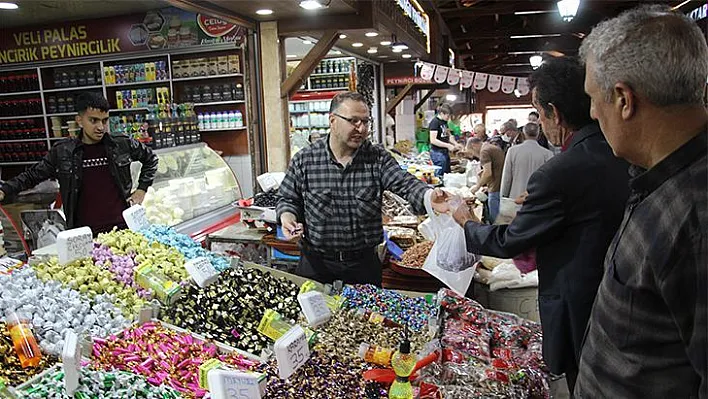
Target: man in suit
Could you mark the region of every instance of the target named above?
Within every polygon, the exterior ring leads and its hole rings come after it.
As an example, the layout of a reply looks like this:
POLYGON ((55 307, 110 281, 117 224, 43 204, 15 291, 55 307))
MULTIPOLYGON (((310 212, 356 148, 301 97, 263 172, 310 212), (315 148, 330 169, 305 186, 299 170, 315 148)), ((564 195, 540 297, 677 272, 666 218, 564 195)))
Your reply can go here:
POLYGON ((454 212, 454 217, 465 229, 467 250, 473 253, 509 259, 536 247, 539 282, 539 306, 543 335, 543 357, 553 374, 565 373, 571 393, 577 376, 582 341, 599 284, 603 275, 603 259, 612 238, 618 229, 628 195, 628 164, 614 156, 599 127, 590 117, 590 99, 584 92, 584 69, 576 59, 563 57, 548 60, 530 76, 533 104, 540 114, 540 122, 550 141, 555 145, 563 146, 564 152, 545 163, 529 178, 527 199, 511 224, 490 226, 481 224, 465 205, 454 212))

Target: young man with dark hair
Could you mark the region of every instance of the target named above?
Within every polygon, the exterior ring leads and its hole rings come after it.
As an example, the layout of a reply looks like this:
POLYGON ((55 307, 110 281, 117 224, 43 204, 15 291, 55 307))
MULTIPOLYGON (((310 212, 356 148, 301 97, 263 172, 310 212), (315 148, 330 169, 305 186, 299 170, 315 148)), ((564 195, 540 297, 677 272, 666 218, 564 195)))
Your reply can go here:
POLYGON ((461 146, 457 144, 448 126, 448 122, 452 115, 452 108, 447 104, 443 104, 438 108, 438 112, 429 124, 430 144, 431 142, 430 156, 433 164, 440 167, 435 173, 438 177, 446 173, 450 173, 451 169, 450 151, 459 151, 461 146))
POLYGON ((89 226, 95 234, 110 231, 114 227, 125 228, 122 213, 129 205, 142 203, 147 189, 151 185, 157 170, 158 160, 156 155, 147 147, 137 141, 122 135, 111 136, 108 131, 108 116, 109 104, 102 95, 90 92, 81 94, 77 99, 77 122, 82 129, 78 137, 60 141, 53 146, 45 158, 28 170, 0 186, 0 201, 6 197, 11 198, 23 191, 31 188, 43 181, 50 179, 58 179, 68 228, 89 226), (137 189, 133 191, 130 167, 132 161, 139 161, 142 165, 137 189))
POLYGON ((331 134, 297 153, 293 158, 280 187, 282 197, 277 206, 277 216, 287 240, 300 237, 301 256, 296 274, 325 283, 342 280, 346 283, 369 283, 382 285, 382 270, 376 248, 383 240, 381 207, 383 190, 388 190, 406 199, 418 214, 426 214, 426 200, 438 211, 445 212, 447 208, 441 190, 433 190, 400 167, 393 157, 381 146, 374 145, 368 139, 371 120, 368 107, 362 94, 349 92, 336 95, 331 103, 329 119, 331 134))
POLYGON ((535 248, 539 277, 539 308, 543 334, 543 356, 553 374, 565 373, 570 392, 572 392, 577 374, 582 342, 592 306, 603 272, 603 259, 611 240, 619 226, 628 195, 628 164, 614 157, 599 127, 590 117, 590 99, 584 91, 584 69, 575 58, 559 57, 547 61, 531 75, 532 102, 540 114, 540 122, 552 143, 564 146, 564 152, 552 158, 531 175, 528 184, 528 196, 511 224, 490 226, 481 224, 466 207, 461 207, 453 216, 465 229, 467 250, 472 253, 504 258, 511 258, 535 248))

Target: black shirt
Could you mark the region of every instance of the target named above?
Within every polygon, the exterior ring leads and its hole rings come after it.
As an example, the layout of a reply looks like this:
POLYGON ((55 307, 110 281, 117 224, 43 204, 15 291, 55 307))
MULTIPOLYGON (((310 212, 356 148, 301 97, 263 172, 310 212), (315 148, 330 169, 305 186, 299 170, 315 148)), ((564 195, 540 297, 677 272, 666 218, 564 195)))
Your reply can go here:
MULTIPOLYGON (((448 128, 447 121, 441 119, 437 116, 435 116, 429 125, 429 129, 430 133, 436 132, 436 138, 441 141, 445 143, 450 143, 450 129, 448 128)), ((436 150, 441 151, 447 152, 449 150, 443 147, 439 147, 431 144, 431 147, 436 150)))

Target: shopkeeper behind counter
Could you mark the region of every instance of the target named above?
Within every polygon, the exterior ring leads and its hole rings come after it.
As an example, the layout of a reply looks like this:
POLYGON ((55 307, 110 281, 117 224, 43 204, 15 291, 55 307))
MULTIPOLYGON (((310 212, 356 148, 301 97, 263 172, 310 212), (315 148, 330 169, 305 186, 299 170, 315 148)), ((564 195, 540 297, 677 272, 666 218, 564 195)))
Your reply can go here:
POLYGON ((61 141, 55 144, 45 158, 28 170, 0 186, 0 201, 6 198, 11 199, 19 193, 49 179, 58 179, 68 228, 87 226, 96 234, 109 231, 114 227, 126 228, 122 213, 129 205, 142 203, 147 189, 152 183, 157 170, 158 157, 145 145, 123 135, 111 136, 108 132, 108 113, 110 106, 106 99, 100 94, 87 92, 78 96, 76 121, 82 129, 78 137, 61 141), (133 192, 130 165, 132 161, 139 161, 142 165, 137 189, 133 192))
POLYGON ((430 201, 434 210, 442 212, 448 211, 441 190, 433 190, 403 169, 383 147, 372 144, 368 139, 371 120, 368 107, 363 96, 357 93, 348 92, 336 95, 331 102, 329 120, 331 134, 295 154, 280 188, 282 197, 276 209, 286 239, 300 238, 301 258, 295 273, 327 284, 340 279, 347 283, 368 283, 382 285, 382 267, 375 249, 383 240, 382 215, 382 192, 389 190, 408 200, 416 213, 425 214, 425 201, 430 201))

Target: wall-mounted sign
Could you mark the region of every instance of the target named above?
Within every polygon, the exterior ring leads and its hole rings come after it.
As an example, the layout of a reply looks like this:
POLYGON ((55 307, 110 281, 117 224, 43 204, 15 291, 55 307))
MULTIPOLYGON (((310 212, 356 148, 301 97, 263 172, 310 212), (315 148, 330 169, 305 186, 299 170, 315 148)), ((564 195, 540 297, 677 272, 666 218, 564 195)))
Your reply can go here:
POLYGON ((420 77, 414 76, 404 76, 402 77, 393 77, 385 78, 385 86, 404 86, 410 83, 415 84, 436 84, 432 81, 420 77))
POLYGON ((696 21, 698 21, 707 17, 708 15, 708 3, 707 3, 702 6, 699 7, 688 13, 687 14, 690 18, 696 21))
POLYGON ((246 29, 219 19, 189 12, 170 7, 145 13, 51 25, 31 28, 7 29, 0 30, 0 65, 60 60, 121 53, 156 50, 225 43, 242 43, 246 33, 246 29))
POLYGON ((398 5, 404 12, 423 33, 427 39, 429 36, 429 20, 427 15, 420 7, 416 2, 415 6, 413 3, 417 0, 396 0, 398 5))

